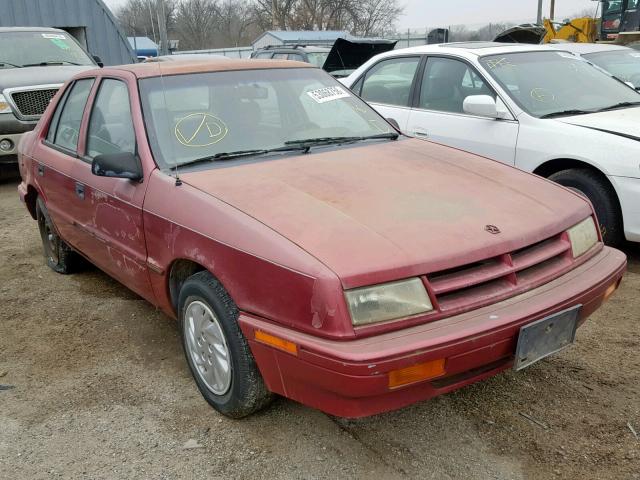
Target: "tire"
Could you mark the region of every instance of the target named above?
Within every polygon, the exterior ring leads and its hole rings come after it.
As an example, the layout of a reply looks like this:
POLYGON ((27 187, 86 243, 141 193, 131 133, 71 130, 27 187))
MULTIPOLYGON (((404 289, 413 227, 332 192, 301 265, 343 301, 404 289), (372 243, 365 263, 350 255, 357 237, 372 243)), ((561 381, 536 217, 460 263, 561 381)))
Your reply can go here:
POLYGON ((590 169, 574 168, 560 171, 551 175, 549 179, 582 194, 590 200, 594 207, 605 244, 613 247, 618 246, 624 241, 624 232, 622 218, 619 203, 614 189, 601 174, 590 169))
POLYGON ((208 271, 202 271, 191 276, 184 283, 180 291, 178 303, 180 324, 185 355, 190 369, 198 388, 206 401, 218 411, 226 416, 233 418, 240 418, 256 412, 269 404, 273 396, 266 387, 250 350, 248 343, 237 322, 239 310, 224 288, 208 271))
POLYGON ((59 236, 52 221, 42 198, 38 197, 36 203, 36 215, 41 238, 43 245, 43 252, 48 266, 57 273, 64 274, 72 273, 78 270, 84 263, 81 257, 70 248, 59 236))

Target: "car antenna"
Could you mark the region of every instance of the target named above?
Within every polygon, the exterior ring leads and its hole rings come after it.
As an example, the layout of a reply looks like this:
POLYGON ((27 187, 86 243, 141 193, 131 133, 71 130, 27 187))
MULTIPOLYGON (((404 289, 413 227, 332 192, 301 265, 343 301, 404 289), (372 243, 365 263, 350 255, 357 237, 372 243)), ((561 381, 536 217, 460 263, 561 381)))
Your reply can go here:
MULTIPOLYGON (((167 125, 168 126, 170 125, 169 120, 167 104, 166 90, 163 73, 162 72, 162 62, 157 62, 158 67, 160 75, 163 96, 164 104, 164 112, 166 117, 167 125)), ((174 150, 172 141, 171 144, 172 156, 175 161, 174 169, 175 173, 175 186, 177 187, 182 185, 182 181, 179 175, 178 163, 174 150)))

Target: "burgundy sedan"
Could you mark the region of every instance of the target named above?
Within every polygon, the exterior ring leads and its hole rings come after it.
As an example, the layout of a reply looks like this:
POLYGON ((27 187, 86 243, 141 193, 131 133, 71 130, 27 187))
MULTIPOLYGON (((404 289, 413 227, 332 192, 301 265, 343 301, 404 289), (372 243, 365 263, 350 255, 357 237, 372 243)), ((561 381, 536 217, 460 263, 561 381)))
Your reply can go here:
POLYGON ((533 175, 455 149, 402 136, 378 114, 324 72, 303 63, 250 60, 199 63, 152 63, 92 70, 79 75, 62 87, 35 130, 20 143, 21 197, 40 229, 47 264, 58 273, 71 273, 83 257, 180 322, 186 359, 197 385, 208 403, 227 416, 242 417, 264 406, 275 393, 335 415, 359 417, 391 410, 465 386, 511 367, 519 370, 574 343, 576 328, 616 290, 626 266, 625 255, 603 245, 591 204, 579 195, 533 175))

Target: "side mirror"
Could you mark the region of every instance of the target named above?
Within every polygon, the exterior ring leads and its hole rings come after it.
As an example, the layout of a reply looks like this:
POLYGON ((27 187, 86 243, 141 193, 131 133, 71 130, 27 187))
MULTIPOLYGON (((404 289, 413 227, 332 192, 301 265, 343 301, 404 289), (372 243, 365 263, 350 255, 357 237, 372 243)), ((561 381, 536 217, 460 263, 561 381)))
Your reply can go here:
POLYGON ((473 95, 465 98, 463 102, 463 111, 468 114, 473 115, 491 118, 498 118, 498 111, 496 101, 494 98, 488 95, 473 95))
POLYGON ((141 162, 135 154, 127 152, 112 154, 105 154, 94 157, 91 170, 94 175, 98 176, 127 179, 135 181, 140 181, 143 177, 141 162))
POLYGON ((94 60, 99 67, 102 68, 104 67, 104 64, 99 56, 95 55, 92 55, 93 60, 94 60))
POLYGON ((400 127, 398 122, 393 118, 388 117, 387 119, 386 117, 386 121, 392 125, 397 131, 400 131, 400 127))

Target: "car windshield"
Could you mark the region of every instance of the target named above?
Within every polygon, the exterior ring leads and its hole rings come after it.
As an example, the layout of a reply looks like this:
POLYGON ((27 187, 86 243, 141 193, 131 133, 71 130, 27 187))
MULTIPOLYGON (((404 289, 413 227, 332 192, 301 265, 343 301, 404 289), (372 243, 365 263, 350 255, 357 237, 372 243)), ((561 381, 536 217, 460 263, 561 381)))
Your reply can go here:
POLYGON ((618 13, 622 11, 622 0, 606 0, 602 2, 603 14, 607 14, 618 13))
POLYGON ((521 108, 531 115, 539 117, 567 114, 587 113, 609 108, 622 104, 633 104, 640 101, 640 95, 625 85, 586 61, 566 52, 537 51, 481 57, 480 62, 488 73, 494 78, 521 108))
POLYGON ((146 126, 154 156, 161 168, 169 168, 203 159, 235 153, 293 147, 304 144, 308 140, 326 144, 341 143, 334 138, 357 138, 396 133, 384 119, 325 72, 312 68, 289 68, 281 69, 228 71, 187 74, 148 78, 139 82, 146 126))
POLYGON ((329 54, 329 52, 307 52, 307 56, 310 63, 315 66, 321 68, 324 64, 329 54))
POLYGON ((22 31, 0 33, 0 68, 12 68, 28 66, 49 65, 94 65, 94 63, 69 34, 62 32, 23 32, 22 31))
POLYGON ((623 81, 632 83, 636 89, 640 88, 640 52, 630 49, 620 50, 606 51, 587 54, 583 54, 583 57, 607 71, 623 81))

